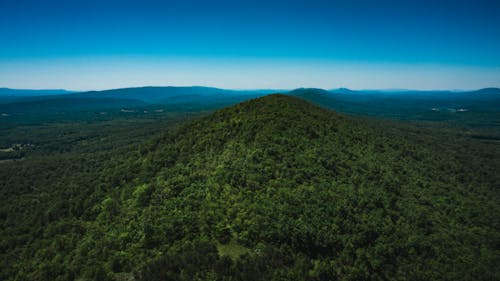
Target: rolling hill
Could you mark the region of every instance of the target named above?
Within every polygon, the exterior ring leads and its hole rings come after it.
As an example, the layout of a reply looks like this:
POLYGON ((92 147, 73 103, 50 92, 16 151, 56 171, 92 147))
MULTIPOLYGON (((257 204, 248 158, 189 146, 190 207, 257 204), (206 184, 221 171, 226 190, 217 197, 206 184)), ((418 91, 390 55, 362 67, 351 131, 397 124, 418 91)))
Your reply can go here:
POLYGON ((98 91, 85 92, 77 95, 83 97, 106 98, 118 98, 135 99, 152 104, 168 104, 191 103, 222 102, 232 102, 236 100, 242 101, 254 97, 276 92, 276 90, 230 90, 208 87, 195 86, 187 87, 175 87, 169 86, 167 87, 146 87, 128 88, 98 91))
POLYGON ((25 97, 42 96, 55 95, 70 94, 75 92, 73 91, 69 91, 61 89, 46 89, 42 90, 22 89, 21 89, 0 88, 0 97, 25 97))
POLYGON ((60 89, 56 89, 52 90, 50 89, 42 90, 20 89, 0 88, 0 105, 8 103, 13 103, 34 100, 38 100, 48 98, 55 96, 66 95, 74 93, 73 91, 69 91, 60 89))

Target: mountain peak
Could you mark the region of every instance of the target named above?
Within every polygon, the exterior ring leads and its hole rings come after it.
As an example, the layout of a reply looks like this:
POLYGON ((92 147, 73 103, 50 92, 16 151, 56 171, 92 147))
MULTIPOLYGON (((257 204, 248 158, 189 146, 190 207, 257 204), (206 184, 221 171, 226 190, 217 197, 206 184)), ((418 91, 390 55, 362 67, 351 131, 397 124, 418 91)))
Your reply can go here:
MULTIPOLYGON (((249 100, 220 110, 215 113, 215 115, 226 115, 231 114, 252 116, 250 115, 269 116, 267 115, 276 117, 287 115, 297 116, 305 114, 310 114, 319 111, 326 111, 322 108, 312 104, 302 98, 294 96, 282 94, 273 94, 249 100)), ((328 113, 334 113, 329 111, 328 111, 328 113)))
POLYGON ((199 120, 194 121, 190 125, 182 127, 177 135, 177 139, 189 140, 194 151, 219 151, 229 145, 250 145, 264 150, 264 146, 276 145, 294 139, 301 139, 302 144, 324 137, 336 130, 335 126, 344 119, 343 116, 310 103, 300 98, 281 94, 273 94, 249 100, 217 111, 199 120))

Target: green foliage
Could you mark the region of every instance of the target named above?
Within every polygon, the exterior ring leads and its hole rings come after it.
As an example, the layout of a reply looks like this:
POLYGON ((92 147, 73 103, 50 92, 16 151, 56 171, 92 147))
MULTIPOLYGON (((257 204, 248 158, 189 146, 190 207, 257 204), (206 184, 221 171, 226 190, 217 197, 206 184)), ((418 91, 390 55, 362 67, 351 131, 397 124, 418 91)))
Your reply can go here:
POLYGON ((142 207, 144 207, 148 205, 150 200, 151 195, 154 189, 150 186, 152 185, 145 184, 143 184, 139 186, 133 191, 133 196, 136 201, 137 206, 142 207))
MULTIPOLYGON (((233 240, 234 241, 227 241, 227 242, 223 244, 219 243, 217 244, 217 248, 219 255, 224 256, 228 256, 234 260, 235 260, 245 254, 247 254, 251 251, 249 249, 239 244, 233 240)), ((261 249, 257 249, 257 253, 259 250, 261 249)))
MULTIPOLYGON (((498 165, 500 157, 497 143, 473 138, 458 131, 430 129, 394 122, 345 116, 312 105, 299 99, 280 95, 272 95, 239 104, 177 126, 162 118, 121 123, 123 119, 82 125, 80 133, 67 130, 77 125, 54 124, 39 127, 31 134, 44 137, 24 141, 36 144, 27 150, 25 159, 0 163, 0 280, 495 280, 500 278, 498 249, 500 212, 498 165), (48 136, 59 134, 65 142, 57 147, 48 136)), ((20 128, 10 129, 2 141, 30 137, 20 128)))

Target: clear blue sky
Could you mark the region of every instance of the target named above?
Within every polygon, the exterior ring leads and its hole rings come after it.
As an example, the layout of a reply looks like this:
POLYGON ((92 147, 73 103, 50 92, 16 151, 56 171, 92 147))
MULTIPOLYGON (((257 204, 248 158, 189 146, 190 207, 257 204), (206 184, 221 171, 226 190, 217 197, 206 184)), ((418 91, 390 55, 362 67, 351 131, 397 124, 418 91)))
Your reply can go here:
POLYGON ((31 88, 99 89, 143 85, 203 85, 230 88, 273 88, 316 87, 447 89, 466 89, 500 86, 500 0, 390 0, 373 1, 349 0, 329 1, 307 0, 250 0, 214 1, 175 0, 169 1, 135 0, 43 0, 0 0, 0 87, 31 88))

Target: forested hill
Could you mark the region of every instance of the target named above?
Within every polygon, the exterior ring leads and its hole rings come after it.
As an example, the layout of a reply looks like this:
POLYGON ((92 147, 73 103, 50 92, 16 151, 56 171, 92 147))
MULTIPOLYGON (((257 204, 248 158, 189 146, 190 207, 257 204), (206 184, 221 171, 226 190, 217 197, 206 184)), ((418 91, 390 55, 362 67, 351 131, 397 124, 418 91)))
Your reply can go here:
POLYGON ((298 98, 282 95, 270 95, 235 105, 169 130, 126 153, 115 153, 86 164, 87 158, 70 163, 83 166, 68 173, 67 167, 54 167, 50 173, 37 176, 22 169, 29 159, 0 166, 0 176, 10 180, 2 185, 1 230, 1 279, 6 280, 435 280, 496 280, 500 278, 498 252, 500 209, 497 172, 499 156, 498 145, 434 130, 418 128, 401 123, 345 116, 316 106, 298 98), (23 176, 15 176, 21 170, 23 176))

